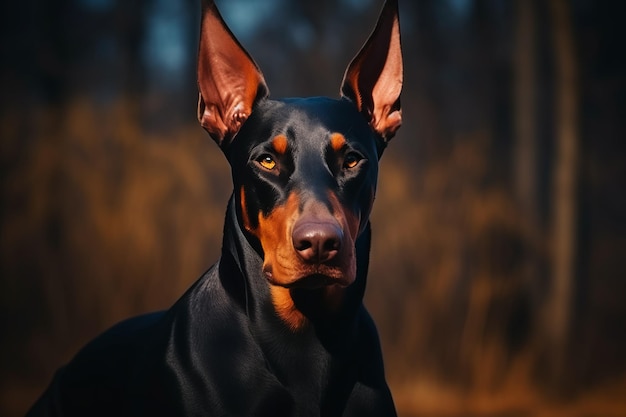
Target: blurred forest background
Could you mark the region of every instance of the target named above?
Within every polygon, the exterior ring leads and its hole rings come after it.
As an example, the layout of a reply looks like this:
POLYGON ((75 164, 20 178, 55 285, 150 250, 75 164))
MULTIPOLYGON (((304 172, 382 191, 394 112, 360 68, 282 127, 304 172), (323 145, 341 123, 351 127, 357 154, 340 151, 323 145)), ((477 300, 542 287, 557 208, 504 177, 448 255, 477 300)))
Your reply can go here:
MULTIPOLYGON (((379 190, 373 218, 374 238, 366 303, 377 321, 385 354, 387 373, 401 416, 626 416, 626 162, 626 54, 624 50, 626 2, 583 0, 400 0, 405 70, 404 125, 383 158, 379 190)), ((224 156, 196 122, 195 65, 200 8, 197 0, 24 0, 3 2, 0 8, 2 65, 0 71, 0 416, 20 416, 49 382, 53 372, 90 339, 119 320, 147 311, 167 308, 219 255, 224 208, 232 185, 224 156)), ((273 96, 328 95, 336 98, 345 67, 372 29, 383 0, 223 0, 218 3, 228 23, 262 68, 273 96)))

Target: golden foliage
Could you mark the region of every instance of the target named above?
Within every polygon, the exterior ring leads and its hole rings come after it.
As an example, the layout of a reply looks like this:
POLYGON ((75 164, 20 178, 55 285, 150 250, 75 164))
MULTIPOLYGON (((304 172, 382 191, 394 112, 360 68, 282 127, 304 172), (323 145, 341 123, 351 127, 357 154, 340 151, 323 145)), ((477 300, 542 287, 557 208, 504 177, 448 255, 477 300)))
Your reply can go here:
MULTIPOLYGON (((219 256, 225 207, 232 186, 229 167, 217 146, 194 124, 158 134, 148 133, 137 123, 133 103, 121 100, 107 107, 77 98, 64 108, 40 110, 25 118, 10 114, 0 124, 2 136, 17 139, 1 142, 3 174, 0 249, 0 297, 6 331, 11 335, 0 348, 5 378, 13 383, 0 389, 0 411, 18 416, 41 391, 56 367, 68 359, 84 343, 120 319, 152 310, 167 308, 219 256)), ((540 259, 544 256, 540 240, 527 230, 503 182, 494 181, 488 159, 490 135, 480 133, 457 141, 450 153, 417 168, 405 166, 391 151, 383 158, 373 219, 373 240, 366 302, 378 322, 388 371, 401 410, 452 416, 470 410, 473 415, 500 412, 481 401, 497 392, 505 400, 514 394, 521 409, 531 409, 537 404, 532 375, 536 352, 533 325, 542 318, 533 304, 536 282, 529 282, 521 268, 529 252, 540 259), (452 408, 434 407, 426 398, 437 398, 452 408)))

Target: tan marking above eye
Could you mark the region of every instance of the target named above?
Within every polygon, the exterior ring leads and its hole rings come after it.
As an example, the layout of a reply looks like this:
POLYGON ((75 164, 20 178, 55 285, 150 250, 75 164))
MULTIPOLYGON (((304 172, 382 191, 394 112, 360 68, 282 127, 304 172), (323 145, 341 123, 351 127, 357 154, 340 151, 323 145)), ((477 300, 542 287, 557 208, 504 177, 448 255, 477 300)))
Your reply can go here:
POLYGON ((271 170, 275 168, 276 167, 276 163, 274 159, 269 155, 264 155, 260 157, 258 161, 261 166, 266 169, 271 170))
POLYGON ((335 152, 339 152, 345 145, 346 144, 346 140, 345 138, 342 134, 338 133, 333 133, 330 138, 330 141, 331 147, 335 152))
POLYGON ((274 148, 275 152, 281 155, 283 155, 286 153, 288 145, 288 141, 286 136, 284 135, 278 135, 273 139, 272 144, 273 149, 274 148))

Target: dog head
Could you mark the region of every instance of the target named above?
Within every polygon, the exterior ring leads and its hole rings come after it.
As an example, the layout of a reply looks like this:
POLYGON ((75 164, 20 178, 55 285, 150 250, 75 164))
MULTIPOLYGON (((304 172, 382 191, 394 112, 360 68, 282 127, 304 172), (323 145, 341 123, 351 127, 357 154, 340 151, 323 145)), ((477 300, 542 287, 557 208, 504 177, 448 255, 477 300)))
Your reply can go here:
MULTIPOLYGON (((225 24, 213 1, 204 1, 198 64, 199 105, 198 120, 224 152, 231 164, 239 223, 263 258, 263 274, 270 286, 276 308, 285 315, 293 308, 292 290, 322 290, 330 299, 339 300, 345 288, 355 281, 357 274, 356 241, 367 226, 376 190, 379 157, 401 124, 400 94, 402 86, 402 62, 397 0, 388 0, 384 6, 375 29, 363 47, 347 67, 338 99, 315 97, 272 100, 262 73, 225 24)), ((299 320, 286 318, 292 327, 298 327, 299 320)))

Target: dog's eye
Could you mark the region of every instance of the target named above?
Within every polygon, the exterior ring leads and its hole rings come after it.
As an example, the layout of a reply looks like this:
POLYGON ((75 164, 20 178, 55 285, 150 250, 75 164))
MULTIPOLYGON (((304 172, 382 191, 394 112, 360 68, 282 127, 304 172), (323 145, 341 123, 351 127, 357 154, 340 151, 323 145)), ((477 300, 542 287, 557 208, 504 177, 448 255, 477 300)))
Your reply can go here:
POLYGON ((358 155, 360 154, 353 152, 349 152, 344 158, 344 162, 343 164, 344 168, 349 169, 355 168, 362 159, 361 155, 358 155))
POLYGON ((257 160, 260 165, 264 168, 268 170, 272 170, 276 167, 276 163, 272 156, 267 154, 266 154, 264 155, 263 155, 257 160))

